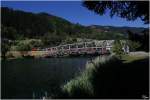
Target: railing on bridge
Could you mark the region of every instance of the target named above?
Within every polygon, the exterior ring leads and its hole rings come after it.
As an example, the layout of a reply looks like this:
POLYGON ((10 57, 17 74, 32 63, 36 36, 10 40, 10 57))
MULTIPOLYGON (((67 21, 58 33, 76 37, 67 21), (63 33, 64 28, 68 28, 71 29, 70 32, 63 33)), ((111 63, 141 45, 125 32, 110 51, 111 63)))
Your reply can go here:
POLYGON ((49 51, 49 55, 66 55, 70 54, 68 55, 73 54, 71 55, 75 54, 73 55, 82 54, 93 54, 95 53, 100 54, 109 53, 111 48, 112 48, 112 44, 113 40, 107 40, 103 41, 98 41, 84 42, 69 44, 56 46, 56 47, 47 48, 45 49, 49 51))
POLYGON ((86 42, 75 43, 71 44, 61 45, 55 47, 45 48, 44 50, 46 51, 46 55, 48 56, 61 55, 75 55, 90 54, 103 54, 110 53, 111 51, 111 50, 114 40, 99 40, 101 41, 94 40, 96 41, 86 42))

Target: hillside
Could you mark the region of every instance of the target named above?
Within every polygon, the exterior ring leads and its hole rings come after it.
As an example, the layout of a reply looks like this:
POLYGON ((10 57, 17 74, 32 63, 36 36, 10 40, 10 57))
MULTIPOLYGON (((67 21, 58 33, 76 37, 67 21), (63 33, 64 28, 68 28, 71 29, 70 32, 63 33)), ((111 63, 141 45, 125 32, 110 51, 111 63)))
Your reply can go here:
POLYGON ((26 12, 18 10, 14 10, 10 8, 5 7, 1 7, 1 13, 2 25, 1 29, 2 29, 1 33, 2 38, 6 38, 12 40, 32 39, 41 39, 44 43, 46 45, 57 45, 63 42, 75 42, 76 40, 76 38, 85 38, 102 40, 105 39, 125 39, 127 36, 127 34, 123 34, 128 30, 131 30, 135 32, 139 32, 145 29, 143 28, 137 28, 123 27, 103 26, 95 25, 89 26, 85 26, 78 24, 74 24, 62 18, 52 15, 45 13, 37 13, 37 14, 29 12, 26 12))
POLYGON ((94 25, 90 25, 92 26, 88 26, 88 28, 94 29, 98 31, 107 32, 117 32, 125 34, 127 34, 127 32, 128 30, 133 32, 134 33, 138 33, 143 31, 147 29, 148 28, 144 28, 140 27, 141 28, 133 27, 128 27, 126 26, 122 27, 112 26, 108 26, 94 25))

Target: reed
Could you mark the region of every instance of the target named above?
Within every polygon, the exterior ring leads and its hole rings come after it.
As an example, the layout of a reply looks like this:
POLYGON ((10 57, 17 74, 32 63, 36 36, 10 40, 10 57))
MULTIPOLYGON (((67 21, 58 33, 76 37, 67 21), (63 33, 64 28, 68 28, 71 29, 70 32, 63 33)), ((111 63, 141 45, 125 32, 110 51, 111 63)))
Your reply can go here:
POLYGON ((86 68, 84 72, 80 73, 82 74, 78 76, 70 81, 65 85, 62 88, 64 93, 68 95, 69 97, 78 98, 78 97, 81 98, 93 97, 95 95, 94 92, 95 92, 93 86, 92 82, 93 78, 95 75, 96 73, 97 75, 97 68, 99 68, 105 66, 109 63, 113 63, 112 62, 114 58, 113 56, 108 56, 110 57, 98 57, 93 60, 92 60, 86 64, 86 68))

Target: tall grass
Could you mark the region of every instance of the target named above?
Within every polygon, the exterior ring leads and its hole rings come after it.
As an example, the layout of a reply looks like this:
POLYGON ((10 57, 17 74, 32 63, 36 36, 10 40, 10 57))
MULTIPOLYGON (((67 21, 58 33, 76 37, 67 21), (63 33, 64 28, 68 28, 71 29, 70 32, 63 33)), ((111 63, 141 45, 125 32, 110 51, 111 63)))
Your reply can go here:
POLYGON ((149 91, 148 90, 148 85, 149 81, 148 74, 149 76, 148 68, 149 70, 148 64, 148 60, 147 58, 143 59, 139 59, 131 62, 126 63, 122 63, 125 61, 114 56, 110 56, 108 57, 97 57, 96 59, 92 60, 86 64, 86 68, 84 72, 79 76, 78 76, 70 81, 62 87, 62 89, 66 97, 64 98, 98 98, 113 99, 111 98, 118 99, 123 99, 121 98, 128 99, 132 99, 138 98, 140 99, 143 94, 146 95, 148 95, 149 91))
POLYGON ((77 98, 88 98, 92 97, 91 98, 95 96, 95 90, 92 83, 93 78, 97 72, 97 69, 101 67, 105 67, 104 66, 106 67, 106 65, 112 63, 113 60, 114 62, 114 56, 108 56, 110 57, 106 56, 108 57, 98 57, 93 60, 92 60, 86 64, 86 70, 79 76, 74 79, 73 79, 67 83, 67 84, 62 87, 64 93, 67 94, 68 97, 77 98))

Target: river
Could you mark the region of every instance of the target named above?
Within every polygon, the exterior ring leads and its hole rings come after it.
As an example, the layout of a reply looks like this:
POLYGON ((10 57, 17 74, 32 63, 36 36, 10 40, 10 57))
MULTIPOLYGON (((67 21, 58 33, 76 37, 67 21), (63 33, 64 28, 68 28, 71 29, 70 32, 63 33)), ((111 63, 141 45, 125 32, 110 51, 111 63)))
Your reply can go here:
POLYGON ((18 59, 2 61, 2 65, 1 70, 2 74, 2 86, 1 84, 2 90, 2 98, 8 99, 27 98, 31 98, 29 99, 36 98, 40 98, 44 95, 51 96, 49 95, 57 94, 57 93, 62 85, 67 83, 67 81, 68 81, 76 76, 85 69, 85 65, 89 58, 83 57, 79 57, 81 58, 52 58, 32 59, 18 59))

